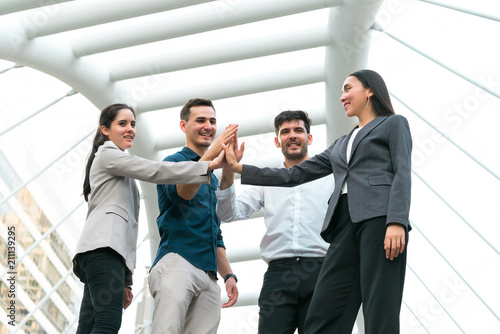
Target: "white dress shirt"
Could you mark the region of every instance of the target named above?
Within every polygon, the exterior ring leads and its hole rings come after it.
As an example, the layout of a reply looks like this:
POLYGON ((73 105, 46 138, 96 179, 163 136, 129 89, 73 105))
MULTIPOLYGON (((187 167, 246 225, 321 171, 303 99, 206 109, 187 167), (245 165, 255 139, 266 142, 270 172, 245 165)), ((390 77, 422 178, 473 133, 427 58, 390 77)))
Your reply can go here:
MULTIPOLYGON (((346 153, 347 163, 349 163, 352 151, 352 146, 355 138, 358 133, 363 127, 357 127, 353 132, 349 140, 347 147, 346 153)), ((344 181, 342 188, 341 194, 344 194, 348 192, 347 187, 347 183, 348 182, 344 181)))
MULTIPOLYGON (((295 257, 324 257, 329 246, 320 235, 328 204, 328 200, 334 189, 333 174, 314 181, 292 187, 271 187, 253 186, 245 190, 236 197, 234 183, 230 188, 216 191, 217 199, 217 214, 221 220, 227 222, 247 219, 254 213, 264 208, 264 221, 267 229, 260 246, 261 257, 267 263, 276 259, 295 257)), ((284 163, 280 167, 284 167, 284 163)))

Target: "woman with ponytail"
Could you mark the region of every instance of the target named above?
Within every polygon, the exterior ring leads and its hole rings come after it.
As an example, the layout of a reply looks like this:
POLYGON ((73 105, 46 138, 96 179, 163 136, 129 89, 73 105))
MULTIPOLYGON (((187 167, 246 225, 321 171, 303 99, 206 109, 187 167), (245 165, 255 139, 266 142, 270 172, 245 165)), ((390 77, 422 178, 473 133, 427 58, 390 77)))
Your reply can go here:
POLYGON ((74 273, 84 284, 84 293, 81 305, 77 333, 117 333, 121 325, 122 311, 130 305, 133 296, 131 291, 132 275, 135 265, 140 196, 135 179, 147 182, 162 184, 186 184, 209 183, 209 170, 223 167, 223 153, 221 144, 226 143, 232 138, 237 129, 237 125, 230 125, 198 162, 180 162, 176 163, 152 161, 128 154, 126 150, 132 147, 136 134, 134 109, 124 104, 114 104, 105 108, 101 113, 98 127, 86 167, 83 194, 88 204, 87 218, 73 259, 74 273))

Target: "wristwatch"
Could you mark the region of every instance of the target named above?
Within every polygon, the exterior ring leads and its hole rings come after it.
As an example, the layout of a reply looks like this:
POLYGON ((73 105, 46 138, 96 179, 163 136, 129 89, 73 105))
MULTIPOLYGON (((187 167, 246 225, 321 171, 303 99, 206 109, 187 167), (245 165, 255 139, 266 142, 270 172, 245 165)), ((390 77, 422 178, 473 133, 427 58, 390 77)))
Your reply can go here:
POLYGON ((232 274, 227 274, 224 278, 224 283, 226 283, 229 278, 232 277, 235 279, 236 283, 238 282, 237 276, 236 275, 231 273, 232 274))

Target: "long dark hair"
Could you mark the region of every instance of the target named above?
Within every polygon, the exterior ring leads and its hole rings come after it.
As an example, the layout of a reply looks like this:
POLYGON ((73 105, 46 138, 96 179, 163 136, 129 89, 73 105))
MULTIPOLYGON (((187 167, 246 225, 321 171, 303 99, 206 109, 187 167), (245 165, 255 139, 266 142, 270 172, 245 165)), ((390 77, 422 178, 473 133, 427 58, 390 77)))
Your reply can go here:
POLYGON ((90 182, 90 172, 93 161, 95 157, 95 154, 100 146, 109 139, 108 137, 103 134, 101 130, 101 126, 105 126, 106 128, 110 128, 112 123, 115 119, 119 111, 123 109, 129 109, 133 113, 135 118, 135 112, 132 107, 125 104, 112 104, 102 110, 99 120, 99 125, 97 129, 96 134, 93 141, 92 149, 89 155, 85 171, 85 177, 83 185, 83 194, 85 199, 88 203, 88 197, 91 191, 90 182))
POLYGON ((362 69, 349 74, 349 76, 353 76, 357 78, 362 84, 364 88, 370 88, 373 93, 372 102, 373 108, 377 116, 391 116, 395 114, 391 101, 388 90, 384 81, 382 77, 375 71, 366 69, 362 69))

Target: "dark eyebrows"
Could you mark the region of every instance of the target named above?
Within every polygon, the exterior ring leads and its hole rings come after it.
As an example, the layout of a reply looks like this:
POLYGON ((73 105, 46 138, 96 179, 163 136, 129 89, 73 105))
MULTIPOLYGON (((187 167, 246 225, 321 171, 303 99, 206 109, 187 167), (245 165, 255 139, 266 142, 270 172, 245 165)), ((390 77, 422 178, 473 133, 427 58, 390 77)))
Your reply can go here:
POLYGON ((214 117, 207 118, 202 116, 200 116, 196 118, 195 121, 204 121, 208 119, 211 121, 216 121, 216 118, 214 117))
POLYGON ((281 134, 285 131, 288 132, 292 129, 296 131, 301 130, 299 131, 307 132, 305 128, 306 127, 298 126, 297 127, 283 128, 282 127, 279 131, 279 134, 281 134))

